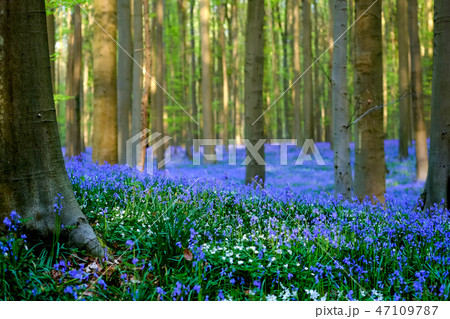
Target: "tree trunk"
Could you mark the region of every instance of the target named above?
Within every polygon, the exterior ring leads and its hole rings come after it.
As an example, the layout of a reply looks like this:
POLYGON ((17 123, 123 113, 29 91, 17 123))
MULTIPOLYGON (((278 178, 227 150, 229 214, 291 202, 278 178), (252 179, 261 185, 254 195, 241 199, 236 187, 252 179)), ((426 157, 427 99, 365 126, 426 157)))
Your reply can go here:
POLYGON ((118 129, 118 156, 119 164, 126 164, 126 142, 130 135, 130 126, 129 128, 132 100, 132 59, 127 55, 132 53, 133 47, 131 29, 131 5, 130 0, 118 0, 118 43, 122 47, 118 49, 117 99, 118 129))
MULTIPOLYGON (((146 73, 150 73, 152 68, 152 55, 151 36, 150 29, 149 6, 149 0, 144 0, 143 6, 144 24, 144 35, 145 47, 144 51, 145 71, 146 73)), ((143 92, 141 102, 141 130, 143 131, 148 128, 148 110, 150 106, 150 98, 149 100, 151 84, 152 80, 149 75, 145 74, 143 84, 143 92)), ((138 165, 144 171, 145 167, 146 151, 148 146, 146 142, 141 144, 140 156, 139 160, 138 165)))
POLYGON ((334 0, 334 23, 333 38, 338 39, 343 33, 343 36, 335 43, 333 53, 332 82, 333 91, 332 95, 333 123, 334 132, 333 136, 334 140, 333 146, 334 154, 335 182, 335 195, 342 194, 345 199, 351 199, 351 187, 352 179, 350 161, 349 136, 349 131, 347 127, 350 118, 349 114, 347 84, 347 37, 346 33, 348 17, 348 0, 334 0))
POLYGON ((240 67, 239 44, 238 13, 238 4, 237 0, 233 0, 231 7, 231 24, 232 46, 232 58, 233 62, 232 85, 233 95, 234 117, 234 122, 235 132, 234 136, 237 144, 241 144, 242 136, 242 120, 240 90, 239 91, 240 85, 240 67))
POLYGON ((450 4, 447 0, 436 0, 435 5, 434 28, 434 54, 433 65, 432 98, 431 125, 432 129, 430 133, 430 156, 426 186, 424 193, 425 207, 429 207, 433 204, 443 202, 445 207, 449 208, 450 192, 450 112, 449 113, 450 105, 450 61, 448 58, 450 54, 450 4))
POLYGON ((2 221, 13 209, 26 220, 26 226, 29 232, 44 237, 50 237, 61 229, 54 229, 58 217, 54 210, 55 198, 60 197, 62 206, 60 221, 65 226, 61 233, 72 246, 84 249, 90 254, 101 257, 105 254, 96 236, 78 205, 65 169, 59 138, 52 92, 48 43, 46 28, 45 4, 44 0, 31 0, 27 1, 0 1, 0 166, 0 217, 2 221))
MULTIPOLYGON (((304 106, 305 130, 305 139, 314 139, 314 118, 313 95, 313 82, 312 69, 310 69, 303 75, 304 85, 304 98, 303 102, 304 106)), ((311 31, 312 30, 311 23, 311 5, 310 0, 303 0, 303 24, 304 28, 303 37, 303 68, 305 71, 312 66, 312 54, 311 31)))
MULTIPOLYGON (((155 35, 155 63, 156 73, 155 71, 156 81, 162 85, 164 81, 164 68, 165 70, 163 35, 164 6, 164 0, 156 0, 155 35)), ((164 91, 158 86, 155 93, 155 108, 156 112, 155 117, 155 132, 161 133, 161 137, 164 136, 164 91)), ((165 169, 164 162, 165 146, 162 145, 156 149, 156 157, 158 162, 157 169, 165 169)), ((159 138, 153 141, 156 142, 160 140, 159 138)))
POLYGON ((56 72, 55 71, 55 56, 54 58, 55 50, 55 45, 56 41, 55 34, 55 16, 53 13, 46 16, 47 28, 48 40, 49 48, 50 62, 51 72, 52 82, 53 92, 56 93, 56 89, 55 84, 56 84, 55 79, 56 72))
MULTIPOLYGON (((277 10, 272 9, 273 4, 268 0, 268 13, 267 15, 270 20, 269 23, 269 29, 272 47, 271 68, 273 80, 273 91, 274 101, 280 97, 280 87, 279 60, 278 48, 279 40, 278 32, 276 30, 276 26, 275 22, 277 18, 277 10)), ((282 109, 280 105, 274 105, 276 113, 276 122, 273 124, 276 125, 276 133, 275 135, 277 139, 281 139, 283 135, 282 116, 282 109)))
MULTIPOLYGON (((200 23, 201 45, 202 75, 201 85, 202 83, 202 95, 203 117, 203 139, 215 139, 214 132, 212 102, 212 78, 211 74, 212 68, 212 60, 209 35, 209 19, 210 13, 209 4, 209 0, 200 0, 200 23)), ((215 163, 215 146, 204 146, 204 153, 210 155, 213 159, 209 161, 215 163)))
POLYGON ((425 181, 427 176, 428 164, 428 157, 427 136, 426 127, 424 119, 424 105, 423 96, 422 73, 422 66, 420 50, 420 43, 418 31, 418 5, 417 0, 409 0, 408 5, 410 42, 411 62, 411 81, 412 103, 412 107, 414 119, 415 145, 416 157, 416 179, 419 181, 425 181))
MULTIPOLYGON (((252 145, 256 145, 264 136, 264 118, 259 118, 263 112, 263 95, 264 57, 264 2, 259 0, 249 0, 247 12, 246 41, 245 64, 245 137, 252 145)), ((246 167, 246 173, 245 184, 251 184, 255 182, 264 185, 265 175, 265 166, 256 160, 252 153, 249 152, 248 146, 245 151, 250 160, 246 167)), ((259 156, 264 160, 264 144, 258 150, 259 156)))
POLYGON ((110 37, 116 38, 117 26, 117 4, 116 0, 94 0, 94 17, 102 27, 94 24, 94 40, 93 44, 94 64, 94 119, 93 150, 93 161, 98 161, 100 165, 105 162, 112 164, 116 164, 118 155, 117 144, 117 90, 116 59, 117 53, 116 44, 110 37))
POLYGON ((76 4, 73 8, 71 23, 73 30, 69 37, 67 72, 66 75, 66 95, 72 97, 66 101, 66 157, 72 157, 81 154, 82 147, 81 138, 81 91, 82 71, 81 67, 82 53, 82 41, 81 16, 80 7, 76 4))
MULTIPOLYGON (((194 119, 198 120, 197 90, 197 85, 196 62, 196 51, 194 29, 194 7, 195 5, 194 0, 190 0, 190 33, 191 55, 191 99, 192 115, 194 119)), ((196 123, 192 122, 192 139, 199 139, 199 127, 196 123)), ((193 152, 197 153, 199 152, 198 145, 196 143, 193 152)), ((192 142, 189 146, 193 146, 192 142)))
MULTIPOLYGON (((133 18, 132 16, 133 24, 133 57, 135 61, 132 72, 132 95, 131 118, 131 136, 137 135, 141 130, 142 119, 141 118, 141 110, 142 90, 143 84, 142 69, 141 67, 143 63, 143 37, 142 4, 142 0, 133 0, 133 18)), ((136 166, 137 162, 140 157, 140 150, 138 147, 136 154, 132 154, 133 161, 132 166, 136 166)))
POLYGON ((229 116, 228 112, 229 96, 229 92, 227 68, 227 50, 226 46, 224 26, 225 20, 225 8, 226 4, 219 4, 219 44, 221 48, 222 63, 221 68, 222 66, 223 86, 222 92, 223 102, 223 132, 222 137, 225 149, 228 150, 228 126, 229 116))
POLYGON ((294 95, 293 111, 294 115, 294 136, 297 141, 297 145, 299 146, 303 144, 301 140, 302 138, 301 115, 301 91, 300 70, 300 27, 300 4, 299 0, 292 0, 292 19, 293 41, 292 39, 293 66, 294 74, 293 78, 295 82, 293 91, 294 95))
POLYGON ((410 94, 410 81, 409 58, 409 39, 407 7, 408 7, 407 0, 397 0, 397 23, 398 45, 399 66, 398 75, 399 97, 400 97, 399 106, 400 129, 399 136, 399 158, 404 159, 408 158, 408 146, 410 143, 410 133, 411 129, 410 116, 411 101, 410 94))
MULTIPOLYGON (((355 71, 356 75, 355 90, 355 104, 357 116, 360 116, 369 109, 383 103, 382 72, 381 13, 381 0, 375 3, 371 0, 356 0, 355 5, 356 18, 362 16, 358 22, 355 32, 355 71), (362 14, 372 5, 366 14, 362 14)), ((375 196, 379 201, 384 202, 386 166, 385 166, 383 120, 383 110, 376 110, 361 119, 356 125, 355 152, 355 193, 361 201, 367 196, 375 196)))

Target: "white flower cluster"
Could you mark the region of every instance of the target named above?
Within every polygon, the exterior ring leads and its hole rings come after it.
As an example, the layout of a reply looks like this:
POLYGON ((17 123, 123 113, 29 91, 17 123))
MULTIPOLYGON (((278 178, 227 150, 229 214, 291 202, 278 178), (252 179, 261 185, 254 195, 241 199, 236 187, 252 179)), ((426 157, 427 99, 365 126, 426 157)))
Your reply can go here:
POLYGON ((305 291, 310 297, 313 301, 317 301, 319 300, 318 298, 320 297, 320 301, 326 301, 327 296, 327 292, 322 298, 320 295, 316 290, 313 290, 305 289, 305 291))

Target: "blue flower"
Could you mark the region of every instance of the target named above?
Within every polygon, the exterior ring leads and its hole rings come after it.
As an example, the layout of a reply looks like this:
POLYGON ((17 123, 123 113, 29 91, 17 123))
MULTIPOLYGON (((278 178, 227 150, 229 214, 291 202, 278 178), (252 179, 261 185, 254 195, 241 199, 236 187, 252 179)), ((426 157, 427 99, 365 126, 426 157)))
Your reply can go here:
POLYGON ((135 266, 139 261, 139 259, 135 258, 133 258, 132 262, 135 266))
POLYGON ((166 294, 166 293, 161 287, 157 287, 156 290, 157 293, 162 295, 166 294))
POLYGON ((289 273, 288 274, 288 280, 290 280, 295 276, 293 274, 289 273))
POLYGON ((9 218, 7 217, 5 217, 3 221, 3 222, 9 229, 12 225, 12 224, 9 218))
POLYGON ((234 285, 236 281, 235 280, 233 277, 230 281, 231 284, 234 285))
POLYGON ((193 288, 193 290, 197 292, 198 294, 200 292, 201 286, 199 285, 195 285, 193 288))
POLYGON ((350 290, 347 295, 348 300, 353 301, 354 300, 352 296, 353 294, 353 290, 350 290))
POLYGON ((182 246, 181 242, 177 242, 176 245, 177 247, 181 248, 182 246))

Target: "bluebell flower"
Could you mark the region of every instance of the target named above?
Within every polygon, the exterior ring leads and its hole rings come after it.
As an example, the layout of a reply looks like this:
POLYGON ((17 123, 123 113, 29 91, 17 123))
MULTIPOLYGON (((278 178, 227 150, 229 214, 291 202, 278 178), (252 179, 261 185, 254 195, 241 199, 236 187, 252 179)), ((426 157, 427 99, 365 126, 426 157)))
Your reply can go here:
POLYGON ((157 293, 162 295, 166 294, 166 293, 161 287, 157 287, 156 290, 157 293))
POLYGON ((353 301, 354 300, 352 296, 353 294, 353 290, 350 290, 347 295, 348 300, 353 301))
POLYGON ((195 285, 192 290, 196 291, 198 294, 200 292, 201 286, 199 285, 195 285))
POLYGON ((132 262, 135 266, 139 261, 139 259, 135 258, 133 258, 132 262))

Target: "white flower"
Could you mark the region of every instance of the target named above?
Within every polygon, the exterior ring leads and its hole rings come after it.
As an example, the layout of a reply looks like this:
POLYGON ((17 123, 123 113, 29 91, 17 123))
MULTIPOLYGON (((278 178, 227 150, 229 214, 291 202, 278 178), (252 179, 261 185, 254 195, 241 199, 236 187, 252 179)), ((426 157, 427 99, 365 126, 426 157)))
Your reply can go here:
POLYGON ((240 265, 244 263, 242 260, 239 260, 238 263, 240 265))
POLYGON ((327 297, 327 293, 324 293, 326 294, 322 297, 321 297, 320 301, 326 301, 327 297))
POLYGON ((254 261, 251 259, 249 259, 249 262, 252 263, 254 261))
POLYGON ((317 301, 317 298, 321 296, 320 295, 317 291, 313 290, 311 290, 305 289, 305 291, 310 297, 313 301, 317 301))
POLYGON ((276 252, 278 254, 282 254, 282 250, 281 249, 277 249, 276 252))
POLYGON ((229 260, 229 261, 232 265, 233 261, 233 258, 230 257, 229 260))
POLYGON ((274 295, 267 295, 266 298, 267 301, 277 301, 277 297, 274 295))

